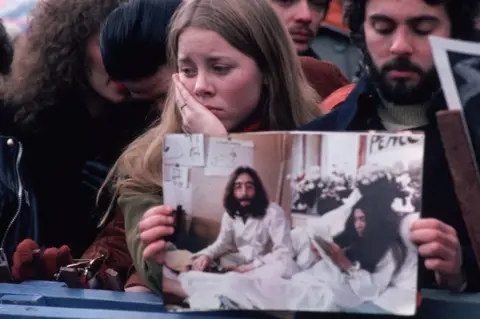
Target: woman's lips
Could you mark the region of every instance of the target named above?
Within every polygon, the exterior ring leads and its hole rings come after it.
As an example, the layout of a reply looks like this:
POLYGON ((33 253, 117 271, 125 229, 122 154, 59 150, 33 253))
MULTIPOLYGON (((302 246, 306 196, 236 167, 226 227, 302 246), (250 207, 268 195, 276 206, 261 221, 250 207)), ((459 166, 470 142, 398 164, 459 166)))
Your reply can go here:
POLYGON ((208 105, 205 105, 205 109, 206 108, 213 113, 217 113, 221 111, 222 111, 222 109, 208 105))

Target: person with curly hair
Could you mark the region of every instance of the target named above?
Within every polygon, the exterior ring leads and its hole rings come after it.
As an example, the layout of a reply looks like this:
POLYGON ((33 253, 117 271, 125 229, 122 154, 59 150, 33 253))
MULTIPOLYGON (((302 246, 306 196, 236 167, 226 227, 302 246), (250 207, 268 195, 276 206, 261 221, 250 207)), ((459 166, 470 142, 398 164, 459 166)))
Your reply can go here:
MULTIPOLYGON (((32 11, 28 28, 17 48, 10 76, 4 87, 4 104, 0 109, 0 133, 16 138, 9 143, 19 140, 22 146, 18 161, 25 170, 25 181, 34 190, 27 193, 20 187, 19 198, 25 199, 27 206, 36 211, 34 224, 20 235, 16 230, 27 227, 21 223, 23 219, 8 210, 9 205, 0 205, 0 234, 6 234, 3 239, 8 255, 22 239, 32 238, 42 247, 68 246, 74 259, 80 257, 98 235, 98 217, 106 210, 102 203, 109 203, 110 199, 100 200, 100 206, 96 205, 97 193, 110 167, 126 146, 158 117, 156 110, 150 103, 133 101, 126 96, 124 91, 111 81, 104 68, 99 47, 100 24, 123 0, 58 0, 39 2, 32 11)), ((12 202, 12 207, 16 207, 16 202, 12 202)))
POLYGON ((300 129, 308 131, 384 131, 397 132, 403 130, 423 131, 426 136, 423 179, 422 218, 413 224, 410 234, 411 239, 417 244, 419 253, 424 260, 420 264, 425 274, 422 279, 421 288, 431 287, 449 289, 455 291, 480 291, 479 270, 456 194, 435 115, 439 111, 448 108, 434 64, 432 52, 429 42, 429 35, 470 41, 474 38, 476 11, 478 0, 451 1, 447 0, 355 0, 351 5, 348 24, 352 31, 352 37, 363 53, 364 58, 365 74, 354 87, 331 94, 342 94, 343 98, 332 99, 335 110, 300 129))

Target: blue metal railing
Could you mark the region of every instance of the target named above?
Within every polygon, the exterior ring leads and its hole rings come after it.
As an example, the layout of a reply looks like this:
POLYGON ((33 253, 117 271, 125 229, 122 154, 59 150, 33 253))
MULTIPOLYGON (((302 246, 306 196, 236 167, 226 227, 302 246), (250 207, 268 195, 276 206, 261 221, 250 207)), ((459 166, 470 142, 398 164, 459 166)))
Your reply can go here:
MULTIPOLYGON (((151 294, 142 294, 95 290, 72 289, 66 288, 62 283, 52 282, 33 281, 20 284, 0 284, 0 318, 33 318, 38 319, 42 318, 87 319, 179 319, 196 318, 200 319, 215 318, 272 318, 266 314, 247 312, 226 313, 216 312, 187 312, 167 313, 163 305, 162 297, 151 294)), ((480 319, 480 294, 452 294, 446 291, 424 290, 422 294, 422 304, 415 318, 442 319, 452 318, 471 319, 480 319)), ((313 318, 374 318, 379 319, 394 318, 389 315, 365 315, 357 313, 353 314, 317 314, 313 318)), ((359 312, 369 311, 369 307, 363 307, 359 312)), ((299 314, 299 318, 305 317, 299 314)))

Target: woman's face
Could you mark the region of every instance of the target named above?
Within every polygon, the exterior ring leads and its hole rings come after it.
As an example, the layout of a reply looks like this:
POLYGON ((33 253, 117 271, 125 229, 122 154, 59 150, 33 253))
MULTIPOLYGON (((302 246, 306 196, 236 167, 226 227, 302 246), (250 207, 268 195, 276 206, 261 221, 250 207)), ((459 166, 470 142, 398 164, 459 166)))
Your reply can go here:
POLYGON ((92 88, 101 96, 114 103, 120 103, 126 98, 121 89, 116 86, 113 81, 111 81, 104 67, 101 55, 99 43, 99 34, 97 33, 88 40, 86 52, 87 72, 87 78, 92 88))
POLYGON ((255 109, 259 104, 263 83, 263 76, 254 60, 233 47, 216 32, 195 28, 188 28, 179 36, 178 49, 178 67, 181 81, 189 91, 199 102, 210 110, 222 123, 229 132, 242 123, 255 109))
POLYGON ((361 209, 356 209, 354 212, 354 226, 359 236, 362 237, 366 226, 365 214, 364 213, 361 209))

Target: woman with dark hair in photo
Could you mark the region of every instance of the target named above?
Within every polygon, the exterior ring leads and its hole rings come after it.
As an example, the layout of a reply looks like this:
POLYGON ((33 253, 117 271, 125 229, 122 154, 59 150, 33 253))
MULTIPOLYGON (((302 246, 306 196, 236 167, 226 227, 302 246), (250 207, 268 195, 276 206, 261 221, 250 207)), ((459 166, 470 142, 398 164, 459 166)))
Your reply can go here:
MULTIPOLYGON (((369 196, 363 196, 356 205, 352 208, 351 213, 345 224, 345 230, 334 238, 334 243, 344 249, 345 256, 350 261, 349 266, 352 267, 355 265, 369 272, 373 272, 380 260, 384 257, 387 250, 395 248, 395 254, 393 254, 397 264, 396 268, 401 266, 405 257, 405 246, 402 241, 398 232, 400 227, 401 217, 398 213, 391 208, 393 201, 396 197, 384 196, 379 196, 374 199, 369 196)), ((342 270, 348 270, 348 267, 342 270)))

